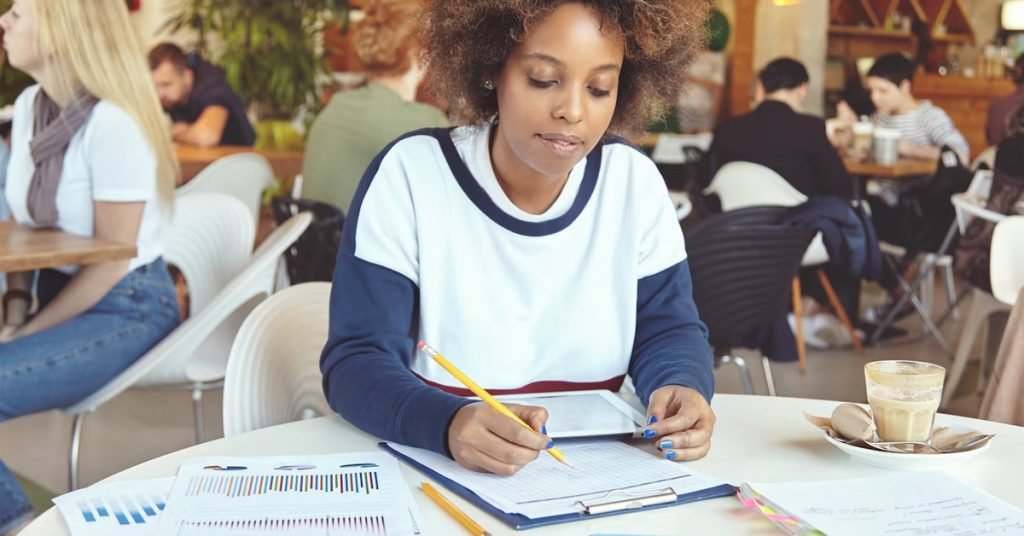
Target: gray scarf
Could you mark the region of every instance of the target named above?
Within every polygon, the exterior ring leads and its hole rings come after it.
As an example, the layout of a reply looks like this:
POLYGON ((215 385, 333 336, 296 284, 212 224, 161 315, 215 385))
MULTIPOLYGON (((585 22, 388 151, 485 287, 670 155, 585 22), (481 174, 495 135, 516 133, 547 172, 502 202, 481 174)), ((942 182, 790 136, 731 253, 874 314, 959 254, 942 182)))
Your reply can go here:
POLYGON ((41 88, 34 101, 34 134, 30 144, 30 153, 35 166, 35 170, 29 190, 27 203, 30 216, 39 226, 50 227, 55 225, 59 216, 56 201, 57 190, 62 176, 64 156, 72 137, 88 120, 98 100, 89 93, 81 93, 62 110, 57 105, 41 88))

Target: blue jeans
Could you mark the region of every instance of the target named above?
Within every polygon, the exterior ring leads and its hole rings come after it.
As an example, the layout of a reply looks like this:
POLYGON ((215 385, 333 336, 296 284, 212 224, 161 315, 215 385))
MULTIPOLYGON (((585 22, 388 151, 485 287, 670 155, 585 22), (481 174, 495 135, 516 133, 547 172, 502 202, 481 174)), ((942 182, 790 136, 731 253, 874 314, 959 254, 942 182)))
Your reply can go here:
MULTIPOLYGON (((102 387, 143 355, 179 324, 179 314, 175 292, 164 262, 160 259, 127 274, 94 306, 80 315, 54 327, 0 345, 0 421, 42 411, 69 407, 102 387)), ((0 528, 28 510, 27 502, 18 485, 0 462, 0 528)), ((67 279, 50 271, 39 279, 39 302, 44 305, 67 283, 67 279)))

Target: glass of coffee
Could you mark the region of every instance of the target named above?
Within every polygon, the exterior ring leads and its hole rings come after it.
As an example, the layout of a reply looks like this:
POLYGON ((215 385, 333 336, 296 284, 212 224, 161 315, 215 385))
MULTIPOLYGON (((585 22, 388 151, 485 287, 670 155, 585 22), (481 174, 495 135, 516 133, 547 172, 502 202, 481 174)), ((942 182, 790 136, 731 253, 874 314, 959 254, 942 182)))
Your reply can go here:
POLYGON ((893 360, 872 362, 865 365, 865 375, 867 395, 879 441, 913 441, 928 442, 930 438, 935 416, 941 400, 945 369, 939 365, 915 361, 893 360))

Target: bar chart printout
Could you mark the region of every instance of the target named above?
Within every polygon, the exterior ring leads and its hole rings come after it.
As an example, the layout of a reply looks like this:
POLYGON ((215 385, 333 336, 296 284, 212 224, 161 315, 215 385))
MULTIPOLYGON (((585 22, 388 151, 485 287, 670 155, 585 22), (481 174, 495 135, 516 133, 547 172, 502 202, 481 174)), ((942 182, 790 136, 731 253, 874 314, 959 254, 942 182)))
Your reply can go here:
POLYGON ((165 509, 174 478, 101 483, 57 497, 53 500, 66 523, 70 533, 76 536, 146 536, 156 534, 157 521, 165 509))
POLYGON ((182 464, 168 499, 167 513, 161 521, 159 534, 183 536, 270 534, 306 535, 401 536, 420 534, 420 516, 395 459, 385 453, 367 452, 304 457, 265 457, 253 458, 223 457, 188 460, 182 464))

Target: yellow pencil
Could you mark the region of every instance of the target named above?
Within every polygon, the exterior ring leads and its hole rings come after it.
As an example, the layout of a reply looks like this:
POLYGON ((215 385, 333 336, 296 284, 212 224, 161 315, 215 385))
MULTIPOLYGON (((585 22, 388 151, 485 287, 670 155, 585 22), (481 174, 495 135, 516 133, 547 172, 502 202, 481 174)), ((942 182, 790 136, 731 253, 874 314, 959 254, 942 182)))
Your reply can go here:
MULTIPOLYGON (((463 373, 439 353, 423 341, 419 341, 418 348, 432 358, 440 365, 451 374, 484 402, 502 414, 515 420, 523 426, 532 430, 532 428, 517 415, 463 373)), ((546 451, 557 460, 571 467, 564 454, 556 448, 552 447, 546 451)))
POLYGON ((427 496, 431 499, 460 523, 474 536, 491 536, 491 533, 488 532, 454 504, 427 482, 422 482, 421 487, 427 496))

